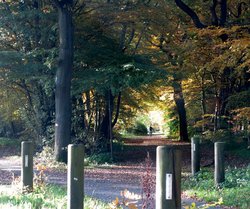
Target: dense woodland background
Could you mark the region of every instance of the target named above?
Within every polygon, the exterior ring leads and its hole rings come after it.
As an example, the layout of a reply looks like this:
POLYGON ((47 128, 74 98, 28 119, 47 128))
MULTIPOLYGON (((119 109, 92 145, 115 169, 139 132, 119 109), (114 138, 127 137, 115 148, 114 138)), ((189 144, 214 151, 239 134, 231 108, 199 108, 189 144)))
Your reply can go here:
MULTIPOLYGON (((245 138, 249 137, 250 105, 250 17, 249 0, 114 0, 77 0, 73 1, 45 0, 1 0, 0 8, 0 137, 21 138, 25 140, 34 140, 38 146, 52 145, 64 147, 71 142, 84 143, 88 153, 110 149, 110 138, 119 139, 120 133, 147 134, 147 127, 151 124, 146 114, 151 110, 159 110, 164 113, 165 133, 171 139, 176 138, 187 142, 195 133, 211 140, 245 138)), ((63 161, 63 155, 57 158, 63 161)))

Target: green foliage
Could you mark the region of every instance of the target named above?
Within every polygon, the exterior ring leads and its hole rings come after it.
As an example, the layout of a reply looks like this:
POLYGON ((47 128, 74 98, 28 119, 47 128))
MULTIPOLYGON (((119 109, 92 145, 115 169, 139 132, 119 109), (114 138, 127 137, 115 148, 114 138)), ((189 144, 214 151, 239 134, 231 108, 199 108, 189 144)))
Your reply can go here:
MULTIPOLYGON (((5 127, 14 122, 20 124, 17 130, 13 130, 13 135, 27 139, 31 139, 37 142, 37 144, 42 144, 44 139, 48 138, 51 133, 49 130, 53 120, 54 107, 53 97, 54 67, 51 62, 55 59, 55 47, 57 34, 55 30, 55 24, 56 16, 49 6, 45 10, 46 4, 36 6, 27 1, 23 2, 12 1, 8 1, 0 4, 1 19, 0 28, 1 32, 0 43, 0 55, 2 58, 0 62, 0 73, 1 87, 0 94, 2 99, 0 107, 1 121, 5 127)), ((3 132, 4 136, 9 130, 3 132)))
POLYGON ((219 188, 215 186, 214 181, 213 175, 213 171, 208 169, 202 170, 194 177, 190 177, 183 182, 182 187, 189 196, 195 195, 197 198, 205 200, 207 202, 216 201, 220 198, 224 199, 223 200, 223 205, 232 206, 242 208, 249 208, 250 202, 248 196, 249 191, 250 187, 250 166, 243 168, 228 168, 226 171, 225 182, 221 184, 219 188))
POLYGON ((16 139, 12 139, 3 137, 0 137, 0 146, 7 147, 7 146, 9 147, 11 146, 16 147, 20 146, 20 140, 16 139))
POLYGON ((170 109, 164 114, 164 118, 166 122, 166 124, 164 126, 166 131, 165 131, 167 136, 176 137, 178 135, 179 129, 179 123, 178 119, 176 115, 177 115, 176 111, 174 111, 170 109))
POLYGON ((227 105, 227 109, 230 111, 236 109, 245 107, 249 107, 250 95, 250 90, 246 91, 244 91, 231 95, 228 99, 227 105))
POLYGON ((147 129, 146 125, 139 121, 136 121, 134 125, 134 126, 131 127, 127 129, 127 132, 135 135, 147 135, 148 130, 147 129))
POLYGON ((147 133, 147 129, 146 125, 140 122, 136 122, 133 132, 134 134, 139 135, 146 135, 147 133))
MULTIPOLYGON (((0 208, 16 208, 35 209, 33 208, 40 209, 56 208, 67 209, 67 195, 66 188, 61 186, 51 185, 46 185, 42 192, 38 187, 31 193, 23 194, 17 190, 16 186, 0 186, 0 208)), ((84 209, 90 209, 98 207, 98 208, 107 209, 109 208, 108 205, 98 200, 85 196, 84 203, 84 209)))
POLYGON ((58 170, 66 170, 66 164, 64 163, 55 161, 54 152, 53 148, 52 148, 48 146, 43 146, 42 149, 42 151, 37 153, 36 154, 35 160, 34 160, 37 165, 42 165, 51 169, 58 170))
POLYGON ((249 148, 246 147, 248 146, 243 143, 243 146, 239 146, 239 145, 238 143, 235 147, 234 145, 234 148, 237 147, 239 148, 234 150, 233 149, 232 153, 241 158, 246 159, 250 159, 250 152, 249 148))
MULTIPOLYGON (((74 117, 72 125, 77 139, 87 139, 88 149, 93 149, 98 138, 98 125, 102 121, 105 110, 105 95, 110 89, 114 97, 122 92, 122 101, 120 111, 120 128, 128 127, 139 109, 146 109, 149 102, 158 100, 163 95, 170 98, 173 93, 171 84, 174 73, 182 82, 183 92, 186 103, 190 135, 195 132, 194 125, 200 129, 211 130, 211 126, 215 124, 215 98, 220 100, 218 109, 222 112, 225 104, 230 117, 225 118, 223 128, 228 129, 228 119, 234 118, 233 125, 235 129, 243 123, 246 128, 250 117, 249 104, 249 36, 249 8, 243 5, 240 17, 235 16, 240 0, 235 1, 229 0, 226 27, 209 27, 199 31, 190 26, 190 22, 185 13, 179 9, 173 1, 159 1, 156 6, 154 1, 130 2, 122 1, 118 3, 102 1, 88 2, 77 1, 75 6, 82 9, 71 8, 74 10, 75 39, 74 54, 74 67, 72 83, 72 92, 74 97, 81 98, 85 91, 92 91, 91 108, 86 110, 85 103, 73 108, 74 117), (213 116, 206 119, 202 114, 213 116), (80 123, 85 119, 85 127, 80 123), (201 109, 201 101, 205 103, 201 109), (78 114, 81 109, 84 114, 78 114), (221 37, 228 37, 224 41, 221 37)), ((21 135, 22 139, 32 138, 40 145, 53 143, 54 133, 54 79, 58 53, 58 29, 56 12, 49 1, 40 2, 37 9, 32 1, 6 1, 0 3, 1 20, 0 25, 0 88, 1 103, 0 108, 0 136, 6 136, 11 131, 10 125, 14 120, 21 124, 13 135, 21 135)), ((177 113, 172 104, 174 100, 170 99, 164 103, 169 109, 166 118, 167 135, 178 137, 179 130, 177 113)), ((185 1, 195 11, 205 24, 209 24, 211 15, 207 8, 211 6, 211 1, 185 1)), ((218 132, 214 134, 206 133, 207 137, 215 141, 225 139, 232 136, 218 132)), ((133 126, 130 131, 139 134, 146 134, 145 127, 139 127, 133 126)), ((219 12, 219 4, 215 12, 219 12)), ((159 106, 154 101, 152 105, 159 106)), ((148 127, 148 122, 142 122, 148 127)))
POLYGON ((93 165, 108 164, 113 162, 112 158, 111 157, 110 153, 101 153, 97 154, 94 154, 90 156, 85 158, 85 164, 88 165, 93 165))
POLYGON ((119 152, 123 151, 124 147, 124 144, 121 139, 117 140, 113 140, 113 151, 115 152, 119 152))
POLYGON ((209 140, 213 142, 222 141, 230 142, 237 141, 235 140, 239 137, 238 136, 233 134, 230 130, 224 129, 220 129, 216 131, 208 131, 204 132, 202 137, 203 137, 204 140, 209 140))

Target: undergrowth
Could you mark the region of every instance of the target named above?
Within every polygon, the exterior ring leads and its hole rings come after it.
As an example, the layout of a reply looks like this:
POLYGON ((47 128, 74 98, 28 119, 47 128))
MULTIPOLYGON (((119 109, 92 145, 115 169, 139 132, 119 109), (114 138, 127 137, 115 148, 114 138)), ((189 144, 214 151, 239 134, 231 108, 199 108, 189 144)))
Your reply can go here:
POLYGON ((46 167, 51 169, 58 170, 66 170, 67 168, 66 164, 61 162, 57 162, 54 157, 53 152, 54 154, 53 148, 52 148, 48 146, 44 146, 42 151, 40 153, 36 153, 36 155, 34 160, 35 164, 40 165, 46 165, 46 167))
POLYGON ((4 137, 0 137, 0 146, 4 146, 5 147, 9 146, 14 147, 19 147, 20 145, 20 141, 17 139, 13 139, 4 137))
POLYGON ((213 171, 208 169, 201 170, 195 177, 190 177, 184 180, 182 185, 182 189, 190 196, 198 198, 203 200, 207 202, 215 202, 221 199, 224 205, 237 207, 242 209, 246 209, 250 208, 250 201, 249 197, 250 185, 250 166, 244 168, 228 168, 225 173, 226 173, 225 178, 225 182, 219 185, 220 186, 215 186, 214 182, 213 171))

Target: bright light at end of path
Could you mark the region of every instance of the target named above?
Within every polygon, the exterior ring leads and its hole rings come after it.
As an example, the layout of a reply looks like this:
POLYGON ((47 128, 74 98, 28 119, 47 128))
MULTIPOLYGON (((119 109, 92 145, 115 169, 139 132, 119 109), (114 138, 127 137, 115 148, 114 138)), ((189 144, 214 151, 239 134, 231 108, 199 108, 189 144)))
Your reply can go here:
POLYGON ((155 111, 150 111, 149 114, 150 121, 152 126, 157 125, 158 125, 160 133, 161 131, 162 133, 163 129, 164 121, 163 112, 159 110, 153 110, 155 111))

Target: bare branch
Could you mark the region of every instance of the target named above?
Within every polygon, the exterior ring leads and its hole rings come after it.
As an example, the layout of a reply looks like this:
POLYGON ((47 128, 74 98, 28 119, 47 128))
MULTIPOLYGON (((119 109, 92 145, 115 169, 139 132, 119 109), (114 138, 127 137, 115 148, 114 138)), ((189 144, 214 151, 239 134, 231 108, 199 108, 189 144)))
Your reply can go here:
POLYGON ((207 26, 203 24, 200 20, 197 14, 188 6, 181 0, 175 0, 176 5, 189 16, 190 16, 190 17, 197 28, 204 28, 207 26))

